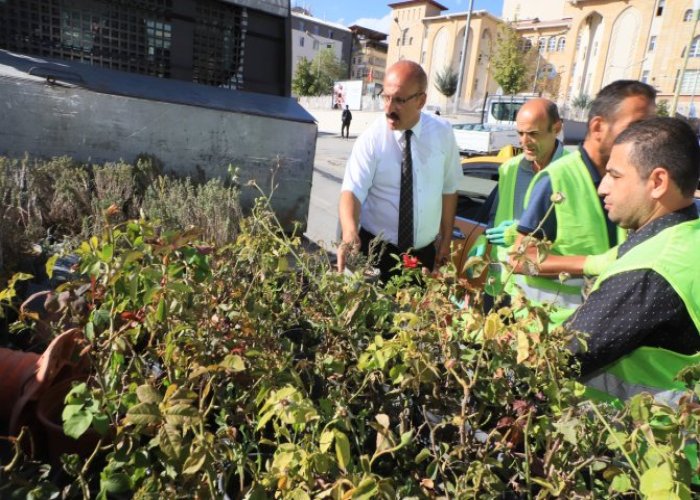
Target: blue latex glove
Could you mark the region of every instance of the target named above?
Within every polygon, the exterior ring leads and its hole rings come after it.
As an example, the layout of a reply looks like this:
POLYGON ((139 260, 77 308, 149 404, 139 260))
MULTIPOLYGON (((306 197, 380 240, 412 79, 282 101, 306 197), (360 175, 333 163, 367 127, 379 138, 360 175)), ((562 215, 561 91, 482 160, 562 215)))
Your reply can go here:
POLYGON ((517 235, 517 220, 507 220, 502 222, 497 226, 493 228, 490 228, 485 231, 485 235, 487 239, 492 245, 503 246, 509 246, 513 244, 517 235))

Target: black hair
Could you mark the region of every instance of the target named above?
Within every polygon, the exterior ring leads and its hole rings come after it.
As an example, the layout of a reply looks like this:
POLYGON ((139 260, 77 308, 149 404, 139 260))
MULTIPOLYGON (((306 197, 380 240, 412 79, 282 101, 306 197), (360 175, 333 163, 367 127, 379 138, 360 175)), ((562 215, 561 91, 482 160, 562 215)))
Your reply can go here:
POLYGON ((632 147, 629 159, 636 168, 643 179, 648 178, 654 168, 661 167, 667 170, 672 180, 680 189, 682 194, 687 197, 692 197, 700 178, 700 147, 697 136, 688 123, 680 119, 665 117, 658 117, 637 122, 632 124, 615 139, 615 145, 630 143, 632 147))
POLYGON ((557 105, 553 101, 548 101, 545 107, 546 113, 548 117, 549 121, 549 129, 551 132, 553 125, 560 121, 561 121, 557 105))
POLYGON ((609 84, 601 89, 592 103, 589 111, 588 124, 595 116, 601 116, 608 122, 613 121, 618 111, 621 104, 626 98, 634 96, 642 96, 647 98, 650 102, 654 102, 656 97, 656 90, 651 86, 638 80, 618 80, 609 84))

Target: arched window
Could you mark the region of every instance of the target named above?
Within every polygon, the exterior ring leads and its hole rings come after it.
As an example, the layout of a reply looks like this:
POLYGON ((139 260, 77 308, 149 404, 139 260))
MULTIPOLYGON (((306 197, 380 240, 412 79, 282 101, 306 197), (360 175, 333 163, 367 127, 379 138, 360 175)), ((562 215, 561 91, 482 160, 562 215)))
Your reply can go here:
POLYGON ((696 36, 693 40, 690 46, 690 50, 689 57, 700 57, 700 36, 696 36))
POLYGON ((566 41, 565 37, 560 37, 557 44, 557 51, 562 52, 565 50, 566 41))
POLYGON ((538 43, 538 51, 541 53, 545 51, 546 45, 546 39, 544 38, 539 38, 538 43))
POLYGON ((550 37, 548 41, 548 46, 547 50, 550 52, 555 52, 556 50, 556 46, 557 42, 555 37, 550 37))
POLYGON ((684 22, 687 22, 692 21, 693 17, 693 10, 691 9, 687 9, 684 14, 683 19, 684 22))
POLYGON ((526 38, 522 40, 522 46, 521 44, 522 50, 523 52, 527 52, 532 49, 532 43, 531 39, 527 38, 526 38))

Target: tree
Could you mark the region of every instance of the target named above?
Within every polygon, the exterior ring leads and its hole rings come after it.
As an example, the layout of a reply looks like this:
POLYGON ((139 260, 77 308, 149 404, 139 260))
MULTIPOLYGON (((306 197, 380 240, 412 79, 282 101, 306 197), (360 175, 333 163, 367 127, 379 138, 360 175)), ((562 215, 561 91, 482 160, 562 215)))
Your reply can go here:
POLYGON ((663 99, 657 102, 657 115, 660 116, 669 116, 669 103, 667 99, 663 99))
POLYGON ((292 82, 292 90, 295 95, 300 96, 308 96, 317 95, 317 79, 315 74, 313 73, 311 61, 304 57, 302 57, 299 62, 294 76, 292 82))
POLYGON ((447 66, 441 71, 436 74, 436 80, 434 84, 435 88, 443 95, 448 98, 453 96, 457 92, 458 76, 456 72, 451 69, 451 67, 447 66))
POLYGON ((491 72, 494 79, 501 87, 505 94, 514 94, 524 90, 527 82, 527 78, 528 68, 525 62, 521 48, 521 38, 511 24, 506 24, 498 30, 495 50, 491 60, 491 72))
POLYGON ((346 78, 346 69, 336 56, 332 48, 327 48, 318 52, 314 58, 311 66, 316 70, 317 80, 317 87, 318 93, 315 95, 326 95, 331 93, 333 88, 334 82, 346 78))
POLYGON ((577 110, 577 117, 581 118, 581 115, 585 114, 585 111, 589 109, 592 103, 591 97, 586 94, 580 94, 572 100, 572 107, 577 110))

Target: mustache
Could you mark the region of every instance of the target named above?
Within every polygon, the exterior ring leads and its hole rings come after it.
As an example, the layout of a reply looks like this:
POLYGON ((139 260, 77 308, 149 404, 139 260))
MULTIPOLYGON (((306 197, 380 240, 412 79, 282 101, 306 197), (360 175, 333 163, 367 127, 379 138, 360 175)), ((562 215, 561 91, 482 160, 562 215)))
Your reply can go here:
POLYGON ((385 114, 386 118, 394 120, 399 120, 399 117, 397 113, 395 112, 391 112, 393 113, 389 113, 385 114))

